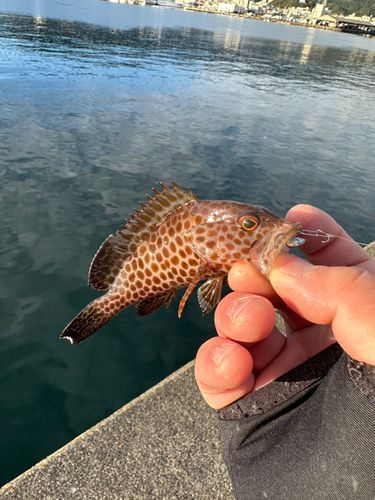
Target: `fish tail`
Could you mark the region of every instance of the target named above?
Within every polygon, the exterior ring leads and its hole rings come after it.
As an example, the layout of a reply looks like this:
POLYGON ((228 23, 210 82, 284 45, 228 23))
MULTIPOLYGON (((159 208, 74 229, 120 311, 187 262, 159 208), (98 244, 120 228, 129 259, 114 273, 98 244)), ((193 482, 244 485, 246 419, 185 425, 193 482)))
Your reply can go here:
POLYGON ((128 306, 123 299, 123 297, 116 296, 108 298, 108 293, 90 302, 68 325, 61 334, 60 339, 66 338, 68 340, 73 344, 78 344, 93 334, 104 325, 121 310, 128 306))

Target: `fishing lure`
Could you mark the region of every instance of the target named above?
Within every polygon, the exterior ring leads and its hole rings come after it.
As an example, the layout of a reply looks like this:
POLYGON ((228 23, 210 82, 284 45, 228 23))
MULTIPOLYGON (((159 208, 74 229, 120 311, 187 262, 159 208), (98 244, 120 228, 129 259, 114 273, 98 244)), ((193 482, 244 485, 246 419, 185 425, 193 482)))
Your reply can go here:
MULTIPOLYGON (((322 237, 327 238, 320 243, 327 243, 332 239, 330 238, 335 238, 344 240, 349 241, 356 244, 360 246, 364 246, 364 247, 368 245, 368 243, 364 243, 355 241, 351 239, 335 235, 330 234, 325 232, 320 229, 312 230, 304 229, 300 229, 296 236, 294 240, 301 240, 303 243, 293 245, 297 247, 302 245, 306 241, 304 238, 300 238, 300 236, 322 237)), ((288 241, 287 245, 292 247, 288 241)))

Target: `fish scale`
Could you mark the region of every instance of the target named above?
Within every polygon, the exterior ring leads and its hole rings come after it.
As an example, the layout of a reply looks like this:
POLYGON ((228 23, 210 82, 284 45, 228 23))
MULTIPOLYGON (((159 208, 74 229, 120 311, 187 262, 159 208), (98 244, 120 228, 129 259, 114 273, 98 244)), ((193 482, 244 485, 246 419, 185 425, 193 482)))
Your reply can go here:
POLYGON ((188 287, 180 303, 178 312, 179 318, 187 299, 200 280, 207 280, 198 290, 198 301, 204 315, 210 312, 220 300, 223 278, 227 275, 234 263, 240 260, 249 260, 266 278, 276 256, 300 228, 300 224, 290 224, 261 206, 229 201, 211 200, 198 201, 190 189, 187 193, 172 181, 173 190, 161 183, 162 191, 153 190, 155 198, 148 197, 148 205, 141 203, 141 210, 136 210, 120 231, 106 239, 93 259, 89 272, 89 285, 97 290, 109 290, 106 294, 89 303, 65 329, 61 336, 76 344, 90 336, 121 310, 133 304, 138 315, 150 315, 163 305, 168 306, 176 295, 176 290, 188 287))

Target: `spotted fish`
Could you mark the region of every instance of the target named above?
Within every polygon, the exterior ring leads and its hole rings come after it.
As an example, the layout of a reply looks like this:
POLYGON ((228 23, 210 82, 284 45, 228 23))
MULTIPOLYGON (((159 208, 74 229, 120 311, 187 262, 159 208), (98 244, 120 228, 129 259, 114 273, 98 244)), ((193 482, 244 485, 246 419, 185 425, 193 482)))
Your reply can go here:
POLYGON ((300 223, 290 224, 261 206, 229 201, 198 201, 190 189, 186 192, 172 181, 172 189, 161 183, 162 191, 153 189, 154 198, 147 195, 148 204, 140 203, 141 209, 137 209, 120 231, 106 239, 93 259, 89 272, 88 284, 97 291, 108 290, 106 294, 94 300, 83 309, 64 330, 60 338, 66 338, 73 344, 78 344, 99 329, 121 310, 133 304, 138 315, 142 316, 152 314, 165 303, 168 308, 178 289, 188 287, 179 305, 178 314, 179 318, 187 299, 199 281, 206 280, 198 290, 198 300, 203 314, 210 312, 220 300, 223 280, 235 262, 243 259, 251 262, 260 273, 267 277, 277 255, 298 232, 300 223))

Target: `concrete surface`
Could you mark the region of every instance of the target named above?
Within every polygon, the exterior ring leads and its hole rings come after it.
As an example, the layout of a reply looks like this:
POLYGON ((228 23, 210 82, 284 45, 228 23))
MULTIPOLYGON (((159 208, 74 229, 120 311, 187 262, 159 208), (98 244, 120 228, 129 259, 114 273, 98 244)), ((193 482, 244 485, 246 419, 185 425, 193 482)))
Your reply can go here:
POLYGON ((364 249, 375 259, 375 241, 373 241, 373 242, 367 245, 364 249))
POLYGON ((97 500, 183 500, 187 499, 202 500, 234 500, 228 474, 222 459, 218 431, 217 416, 204 402, 195 384, 193 361, 154 387, 47 458, 2 488, 0 492, 0 500, 97 500))

